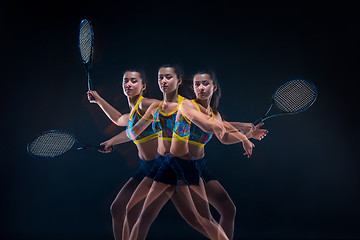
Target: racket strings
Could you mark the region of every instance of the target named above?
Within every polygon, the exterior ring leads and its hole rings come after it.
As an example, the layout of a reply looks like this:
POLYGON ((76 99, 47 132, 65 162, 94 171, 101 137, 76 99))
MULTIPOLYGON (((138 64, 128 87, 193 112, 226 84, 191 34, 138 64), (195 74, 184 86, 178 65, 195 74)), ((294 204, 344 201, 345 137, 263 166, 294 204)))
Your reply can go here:
POLYGON ((66 133, 58 132, 47 132, 33 140, 29 146, 29 151, 34 155, 40 157, 53 157, 61 155, 70 150, 74 143, 75 143, 75 139, 70 135, 66 133))
POLYGON ((84 62, 88 62, 90 59, 92 48, 92 40, 93 42, 92 35, 91 26, 89 22, 88 21, 84 21, 81 26, 80 29, 79 40, 79 44, 81 56, 84 62))
POLYGON ((316 97, 316 91, 311 84, 304 80, 294 80, 280 87, 277 91, 274 96, 275 103, 280 110, 287 112, 295 112, 303 110, 309 106, 313 103, 316 97))

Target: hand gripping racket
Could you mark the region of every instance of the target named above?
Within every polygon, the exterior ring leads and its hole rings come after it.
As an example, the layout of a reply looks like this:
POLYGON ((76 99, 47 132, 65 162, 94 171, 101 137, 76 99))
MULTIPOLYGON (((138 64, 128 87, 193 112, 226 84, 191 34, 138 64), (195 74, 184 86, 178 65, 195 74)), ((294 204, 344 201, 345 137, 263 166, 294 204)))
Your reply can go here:
POLYGON ((298 79, 294 79, 296 80, 291 80, 284 83, 277 88, 272 97, 271 103, 268 109, 263 116, 254 122, 253 124, 256 125, 270 118, 280 116, 299 113, 308 109, 315 101, 317 97, 317 90, 315 86, 312 82, 306 80, 298 79))
POLYGON ((48 159, 61 156, 69 151, 76 151, 88 149, 103 150, 105 146, 91 146, 91 145, 79 142, 73 135, 64 131, 60 130, 48 130, 39 135, 35 137, 28 143, 27 148, 28 153, 33 157, 37 158, 48 159))
MULTIPOLYGON (((94 41, 94 34, 92 26, 89 20, 85 19, 81 21, 79 28, 79 40, 78 49, 79 47, 80 58, 85 68, 85 69, 87 76, 88 86, 88 90, 92 90, 92 82, 91 77, 93 61, 94 41)), ((89 101, 91 102, 94 100, 92 99, 89 101)))

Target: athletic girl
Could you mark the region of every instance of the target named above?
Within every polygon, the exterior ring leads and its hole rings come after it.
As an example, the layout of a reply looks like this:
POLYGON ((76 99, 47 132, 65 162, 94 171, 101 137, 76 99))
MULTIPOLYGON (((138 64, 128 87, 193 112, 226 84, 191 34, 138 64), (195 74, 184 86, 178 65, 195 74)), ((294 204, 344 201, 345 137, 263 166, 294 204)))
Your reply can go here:
MULTIPOLYGON (((190 131, 190 136, 188 140, 189 146, 189 151, 196 160, 205 184, 206 193, 210 204, 217 210, 220 215, 220 219, 219 224, 224 230, 229 239, 233 238, 235 216, 236 212, 236 207, 228 194, 216 178, 213 177, 209 169, 205 155, 204 146, 211 138, 213 134, 202 131, 201 129, 192 123, 190 131)), ((213 118, 221 120, 220 114, 217 110, 217 108, 221 94, 220 86, 214 73, 210 70, 200 71, 193 76, 193 88, 197 99, 191 100, 197 108, 197 110, 209 115, 210 119, 213 118)), ((259 129, 263 124, 260 124, 255 127, 253 124, 241 123, 231 123, 232 125, 246 133, 246 138, 254 138, 260 140, 266 135, 267 130, 259 129)), ((194 199, 195 202, 201 201, 201 199, 194 199)))
MULTIPOLYGON (((107 102, 95 91, 87 91, 88 99, 92 98, 95 103, 97 103, 104 112, 113 123, 119 126, 127 126, 126 132, 128 136, 129 132, 147 110, 151 104, 159 101, 154 99, 144 98, 143 94, 146 88, 146 81, 144 73, 140 70, 133 69, 135 70, 129 70, 124 73, 122 84, 124 94, 127 98, 130 110, 130 113, 122 114, 114 108, 107 102)), ((136 172, 127 182, 122 188, 117 195, 111 206, 111 210, 113 226, 114 239, 122 239, 122 230, 125 217, 126 207, 131 196, 138 185, 152 168, 157 152, 157 136, 150 126, 135 138, 133 140, 137 147, 140 165, 136 172)), ((123 133, 107 141, 110 146, 115 145, 113 142, 119 143, 129 141, 129 138, 123 133)), ((110 147, 105 150, 109 151, 110 147)))
MULTIPOLYGON (((207 202, 204 186, 195 162, 190 156, 187 141, 181 141, 188 139, 190 131, 190 120, 199 126, 205 131, 214 132, 219 138, 228 143, 242 142, 247 155, 250 156, 252 151, 253 145, 245 136, 237 131, 229 124, 225 126, 215 118, 211 121, 204 121, 203 113, 198 111, 193 102, 185 99, 178 95, 178 88, 182 79, 178 77, 174 67, 165 67, 159 68, 159 85, 164 95, 164 100, 160 105, 156 103, 149 107, 148 111, 144 116, 143 122, 139 121, 132 130, 135 137, 144 128, 148 125, 149 119, 154 119, 153 128, 158 134, 158 155, 153 169, 149 175, 150 181, 146 177, 135 191, 127 207, 127 215, 133 208, 133 203, 137 203, 141 199, 146 198, 141 215, 132 230, 130 237, 132 239, 144 239, 151 224, 165 203, 173 196, 183 196, 187 201, 186 207, 190 207, 196 218, 205 231, 204 235, 208 236, 212 239, 228 239, 223 231, 212 218, 208 210, 207 216, 200 215, 192 201, 192 193, 196 194, 207 202), (181 114, 177 114, 180 106, 184 109, 181 114), (178 186, 178 182, 185 184, 185 186, 178 186), (152 177, 155 181, 150 186, 152 177), (178 193, 174 193, 178 187, 178 193), (152 187, 149 193, 149 186, 152 187), (228 133, 230 129, 233 133, 228 133)), ((128 230, 124 224, 124 228, 125 238, 128 230)))

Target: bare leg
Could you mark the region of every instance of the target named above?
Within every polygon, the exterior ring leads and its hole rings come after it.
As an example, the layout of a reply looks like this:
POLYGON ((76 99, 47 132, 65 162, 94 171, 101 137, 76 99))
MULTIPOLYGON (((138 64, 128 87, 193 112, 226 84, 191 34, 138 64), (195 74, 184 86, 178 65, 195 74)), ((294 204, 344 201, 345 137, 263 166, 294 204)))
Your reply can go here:
POLYGON ((122 230, 122 236, 124 240, 130 239, 129 238, 130 232, 132 228, 139 216, 145 199, 147 196, 152 185, 153 181, 150 177, 145 177, 133 193, 126 207, 126 214, 122 230))
POLYGON ((171 197, 175 190, 175 186, 166 184, 159 182, 154 181, 142 208, 141 214, 139 218, 132 229, 130 236, 130 239, 143 240, 145 239, 149 229, 151 225, 159 213, 162 208, 171 197))
POLYGON ((122 188, 117 195, 111 206, 110 210, 112 215, 112 220, 113 232, 115 240, 123 239, 122 238, 122 233, 123 225, 126 213, 126 207, 129 201, 129 200, 139 183, 139 181, 131 177, 128 181, 122 188))
POLYGON ((227 192, 217 180, 210 180, 205 186, 206 192, 210 203, 217 211, 220 215, 220 219, 219 224, 223 228, 229 239, 233 239, 234 229, 234 225, 236 212, 236 208, 233 202, 227 192))
MULTIPOLYGON (((179 213, 186 222, 192 227, 204 235, 209 238, 209 237, 204 229, 200 223, 197 219, 196 214, 194 210, 190 205, 189 200, 185 195, 184 193, 183 193, 176 192, 172 195, 171 200, 179 213)), ((181 186, 179 190, 179 191, 183 191, 181 186)))
MULTIPOLYGON (((210 213, 203 183, 202 180, 200 186, 179 186, 176 198, 177 200, 181 199, 185 201, 176 205, 181 215, 188 217, 190 217, 185 220, 194 224, 194 228, 198 230, 211 239, 215 239, 228 240, 227 236, 219 224, 214 221, 210 213), (192 195, 198 199, 197 204, 200 206, 195 206, 192 195), (198 210, 199 210, 203 213, 199 214, 198 210)), ((145 239, 146 236, 151 225, 164 205, 173 195, 175 190, 175 186, 170 185, 154 181, 144 203, 144 205, 140 216, 133 228, 130 235, 130 239, 145 239)))
POLYGON ((198 221, 199 221, 206 232, 208 237, 211 239, 228 239, 224 231, 220 225, 214 220, 211 214, 204 185, 202 179, 199 185, 192 185, 188 187, 188 192, 185 191, 186 196, 192 200, 193 200, 192 204, 196 212, 198 221))

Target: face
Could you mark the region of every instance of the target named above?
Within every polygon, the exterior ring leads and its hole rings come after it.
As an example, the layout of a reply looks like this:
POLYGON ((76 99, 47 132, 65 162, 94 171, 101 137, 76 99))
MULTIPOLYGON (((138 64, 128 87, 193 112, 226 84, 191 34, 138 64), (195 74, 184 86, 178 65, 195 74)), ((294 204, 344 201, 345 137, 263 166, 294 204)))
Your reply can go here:
POLYGON ((146 86, 146 85, 142 83, 142 80, 140 74, 137 72, 125 72, 123 76, 123 90, 124 94, 128 97, 132 97, 137 95, 142 94, 143 90, 145 90, 146 86))
POLYGON ((170 67, 165 67, 167 68, 160 68, 158 72, 158 82, 160 90, 164 93, 169 93, 174 91, 178 89, 179 85, 180 85, 182 80, 181 78, 179 79, 174 71, 174 69, 170 67))
POLYGON ((216 90, 217 89, 217 85, 213 83, 213 80, 211 79, 209 74, 196 74, 193 79, 193 86, 195 94, 197 99, 204 100, 211 99, 211 98, 213 94, 216 90))

